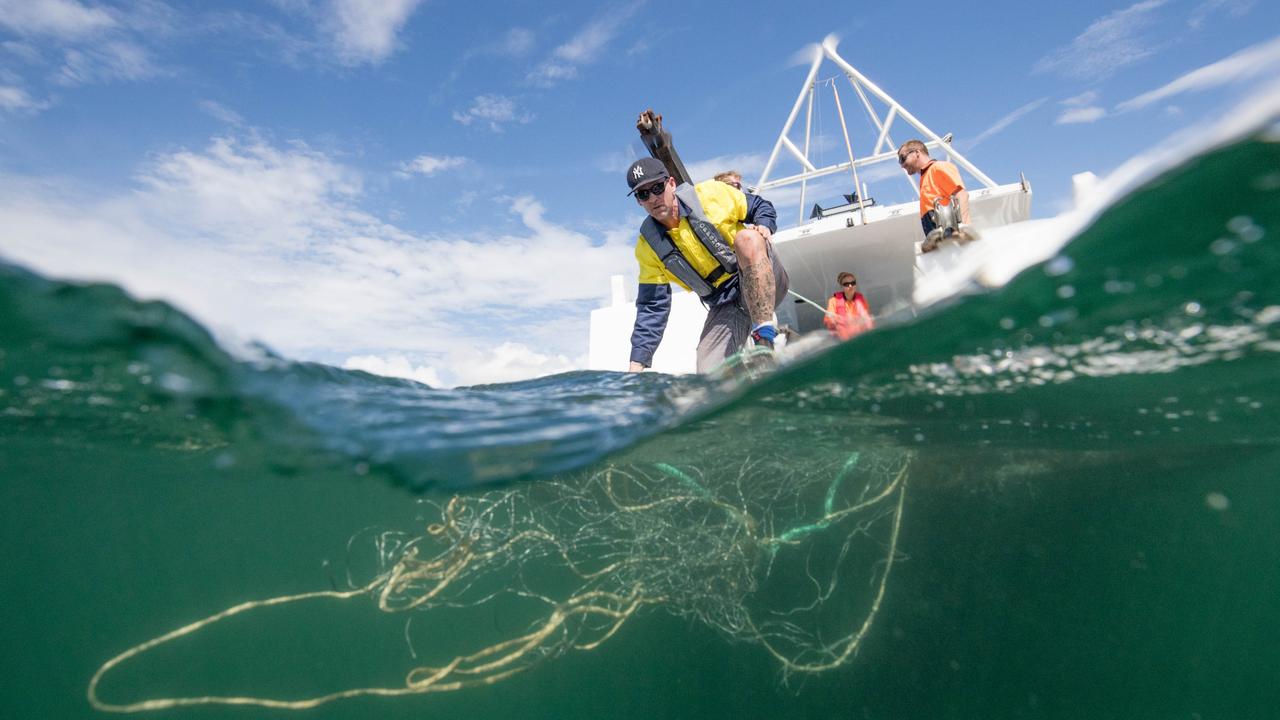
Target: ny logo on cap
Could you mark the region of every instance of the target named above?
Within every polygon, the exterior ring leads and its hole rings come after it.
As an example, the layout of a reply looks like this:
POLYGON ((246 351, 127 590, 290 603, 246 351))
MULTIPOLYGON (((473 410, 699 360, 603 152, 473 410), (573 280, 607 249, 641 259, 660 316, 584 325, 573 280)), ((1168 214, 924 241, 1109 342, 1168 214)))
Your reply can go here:
POLYGON ((643 168, 639 165, 637 165, 632 169, 632 174, 633 178, 641 178, 644 174, 643 168))

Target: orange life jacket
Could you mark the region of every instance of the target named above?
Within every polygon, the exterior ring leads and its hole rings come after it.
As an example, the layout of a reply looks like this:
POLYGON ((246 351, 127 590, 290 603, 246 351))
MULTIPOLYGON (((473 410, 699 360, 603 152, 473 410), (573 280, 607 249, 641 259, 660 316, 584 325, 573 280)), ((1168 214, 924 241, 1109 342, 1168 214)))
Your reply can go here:
POLYGON ((842 291, 838 291, 828 300, 828 313, 823 320, 825 326, 842 341, 874 328, 875 323, 864 294, 856 292, 852 301, 847 301, 842 291))

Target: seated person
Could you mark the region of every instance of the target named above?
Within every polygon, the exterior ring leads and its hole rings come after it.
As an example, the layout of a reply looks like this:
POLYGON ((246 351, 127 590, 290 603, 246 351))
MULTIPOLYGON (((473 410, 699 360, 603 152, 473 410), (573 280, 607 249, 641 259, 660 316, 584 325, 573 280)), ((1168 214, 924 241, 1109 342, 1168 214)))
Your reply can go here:
POLYGON ((865 296, 858 291, 856 276, 846 271, 839 274, 837 280, 841 287, 828 301, 827 312, 823 320, 824 324, 832 334, 841 340, 846 340, 874 328, 875 323, 865 296))

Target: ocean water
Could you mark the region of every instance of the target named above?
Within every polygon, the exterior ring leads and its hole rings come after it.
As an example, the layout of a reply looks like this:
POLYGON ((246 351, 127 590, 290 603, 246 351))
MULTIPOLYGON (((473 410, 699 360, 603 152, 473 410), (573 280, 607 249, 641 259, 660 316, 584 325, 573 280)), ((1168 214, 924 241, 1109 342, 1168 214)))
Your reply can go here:
POLYGON ((881 329, 757 380, 726 386, 700 379, 579 372, 510 385, 444 390, 270 356, 234 358, 195 322, 165 304, 136 302, 114 286, 71 284, 0 266, 0 645, 0 713, 9 718, 104 717, 88 700, 91 679, 99 706, 163 717, 286 717, 268 704, 328 701, 298 712, 309 718, 1273 718, 1280 709, 1280 145, 1267 124, 1235 141, 1189 157, 1112 204, 1051 260, 1028 269, 1000 290, 964 297, 902 326, 881 329), (389 692, 331 698, 364 687, 389 692))

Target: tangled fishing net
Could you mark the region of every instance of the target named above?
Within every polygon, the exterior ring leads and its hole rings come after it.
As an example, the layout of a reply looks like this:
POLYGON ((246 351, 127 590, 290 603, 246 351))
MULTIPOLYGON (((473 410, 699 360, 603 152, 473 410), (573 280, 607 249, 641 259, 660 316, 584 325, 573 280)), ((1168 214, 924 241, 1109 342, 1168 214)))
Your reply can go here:
POLYGON ((881 606, 896 553, 909 461, 907 454, 854 455, 801 468, 776 460, 747 461, 730 468, 700 471, 661 463, 616 465, 591 473, 475 495, 460 495, 432 505, 432 520, 420 534, 384 532, 354 538, 374 552, 372 577, 346 590, 320 591, 244 602, 136 646, 107 661, 90 680, 87 697, 96 709, 115 712, 138 712, 196 705, 252 705, 285 709, 307 709, 342 698, 446 692, 493 684, 567 652, 597 648, 643 611, 656 608, 711 626, 731 640, 760 646, 777 660, 785 674, 824 672, 852 660, 881 606), (228 618, 257 609, 322 599, 373 601, 380 612, 415 616, 496 608, 524 623, 516 631, 463 648, 421 648, 432 659, 409 670, 400 685, 355 688, 299 699, 220 695, 156 698, 123 704, 101 700, 98 688, 107 672, 141 654, 228 618))

